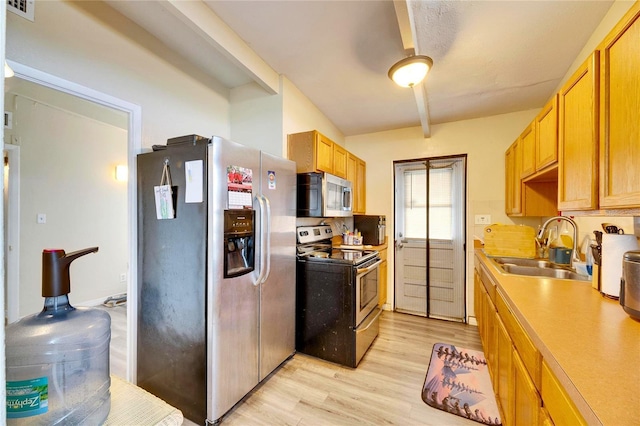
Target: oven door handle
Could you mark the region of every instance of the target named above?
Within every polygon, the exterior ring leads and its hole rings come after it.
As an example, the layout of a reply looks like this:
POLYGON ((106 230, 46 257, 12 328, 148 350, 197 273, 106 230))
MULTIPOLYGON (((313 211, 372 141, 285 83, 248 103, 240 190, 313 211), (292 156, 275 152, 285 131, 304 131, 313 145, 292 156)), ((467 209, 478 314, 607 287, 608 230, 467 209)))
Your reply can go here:
POLYGON ((377 308, 378 312, 373 319, 370 320, 368 325, 365 328, 361 329, 356 329, 356 333, 361 333, 365 331, 371 327, 380 316, 384 310, 377 308))
POLYGON ((357 275, 365 274, 366 273, 374 269, 379 266, 382 262, 382 260, 380 259, 373 264, 365 268, 357 268, 356 271, 357 275))

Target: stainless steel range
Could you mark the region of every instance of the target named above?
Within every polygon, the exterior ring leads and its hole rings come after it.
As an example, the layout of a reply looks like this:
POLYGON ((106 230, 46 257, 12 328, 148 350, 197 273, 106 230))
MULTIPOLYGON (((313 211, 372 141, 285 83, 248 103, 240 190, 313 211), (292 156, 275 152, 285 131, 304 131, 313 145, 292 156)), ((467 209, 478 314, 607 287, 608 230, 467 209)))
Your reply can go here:
POLYGON ((381 310, 378 306, 379 266, 381 261, 376 250, 357 250, 333 248, 330 243, 333 235, 330 225, 321 225, 309 227, 297 227, 297 244, 296 351, 350 367, 356 367, 378 334, 381 310))

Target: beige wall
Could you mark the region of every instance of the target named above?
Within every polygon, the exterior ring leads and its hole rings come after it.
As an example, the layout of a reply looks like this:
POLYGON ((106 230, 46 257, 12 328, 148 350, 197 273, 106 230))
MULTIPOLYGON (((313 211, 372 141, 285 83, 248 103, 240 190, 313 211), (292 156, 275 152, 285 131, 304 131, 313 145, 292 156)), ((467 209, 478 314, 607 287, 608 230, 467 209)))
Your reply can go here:
MULTIPOLYGON (((473 247, 473 235, 483 236, 484 226, 474 226, 473 219, 476 214, 490 214, 493 223, 514 223, 504 212, 505 199, 504 152, 536 114, 537 110, 520 112, 478 119, 436 125, 432 126, 432 136, 428 139, 424 138, 420 127, 355 136, 346 138, 346 148, 367 162, 367 213, 386 215, 389 241, 393 242, 393 195, 394 191, 393 178, 393 161, 426 158, 454 155, 467 154, 467 247, 473 247)), ((467 250, 467 315, 473 315, 473 250, 467 250)), ((393 276, 394 264, 390 249, 389 269, 389 303, 393 303, 393 276)), ((539 218, 517 220, 518 223, 536 225, 540 223, 539 218)))
POLYGON ((127 292, 127 280, 121 281, 120 274, 128 274, 128 261, 127 182, 115 181, 115 165, 127 163, 127 130, 67 111, 53 105, 16 95, 8 95, 7 102, 13 113, 13 129, 5 132, 20 148, 20 186, 19 291, 19 317, 39 312, 44 304, 41 295, 41 273, 42 249, 59 248, 69 252, 98 245, 99 252, 74 261, 70 269, 71 281, 70 301, 74 305, 100 303, 109 296, 127 292), (36 218, 39 213, 46 214, 46 223, 38 224, 36 218))
POLYGON ((168 138, 188 134, 230 136, 230 120, 229 91, 216 81, 186 64, 184 59, 168 50, 156 39, 102 2, 68 2, 53 0, 38 2, 35 24, 12 13, 7 13, 6 42, 7 58, 64 79, 141 106, 142 112, 142 147, 165 143, 168 138))
POLYGON ((267 93, 256 83, 251 83, 231 90, 231 139, 238 143, 268 152, 273 155, 286 157, 286 153, 283 149, 282 106, 282 94, 271 95, 267 93))
POLYGON ((283 77, 283 115, 284 143, 286 147, 286 135, 301 132, 312 130, 317 130, 325 135, 338 144, 344 145, 345 141, 345 137, 329 119, 303 94, 299 90, 294 84, 287 79, 283 77))

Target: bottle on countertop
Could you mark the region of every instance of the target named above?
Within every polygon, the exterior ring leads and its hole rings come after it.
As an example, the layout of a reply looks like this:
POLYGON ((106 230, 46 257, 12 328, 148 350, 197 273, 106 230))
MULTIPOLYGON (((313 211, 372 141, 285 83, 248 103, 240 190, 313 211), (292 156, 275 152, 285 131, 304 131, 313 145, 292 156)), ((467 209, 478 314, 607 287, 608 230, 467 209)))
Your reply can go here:
POLYGON ((110 411, 109 347, 111 333, 109 313, 93 308, 75 308, 69 303, 70 283, 69 267, 71 262, 81 256, 98 251, 98 246, 66 254, 62 249, 47 249, 42 252, 42 295, 45 299, 43 310, 39 313, 28 316, 6 327, 6 390, 7 424, 15 425, 103 424, 110 411))
POLYGON ((573 241, 572 230, 570 230, 567 221, 562 221, 561 230, 559 234, 559 236, 561 243, 561 247, 570 248, 574 247, 573 246, 573 241))

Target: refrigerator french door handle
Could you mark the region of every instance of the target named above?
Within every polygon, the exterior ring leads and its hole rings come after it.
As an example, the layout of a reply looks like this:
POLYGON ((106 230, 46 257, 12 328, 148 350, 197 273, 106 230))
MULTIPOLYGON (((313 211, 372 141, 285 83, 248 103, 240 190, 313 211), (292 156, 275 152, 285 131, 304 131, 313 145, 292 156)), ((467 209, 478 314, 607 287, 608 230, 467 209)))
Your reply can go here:
POLYGON ((269 199, 265 196, 261 196, 264 202, 264 206, 266 207, 266 227, 261 227, 263 239, 265 243, 262 251, 266 253, 266 269, 263 277, 259 284, 265 283, 270 274, 271 264, 271 207, 269 199))
POLYGON ((256 280, 252 285, 257 286, 263 282, 266 270, 265 266, 266 262, 266 251, 264 245, 265 245, 264 230, 264 222, 265 224, 264 216, 266 210, 263 197, 258 194, 255 198, 259 205, 260 211, 260 233, 261 231, 260 240, 260 271, 258 276, 256 280))

